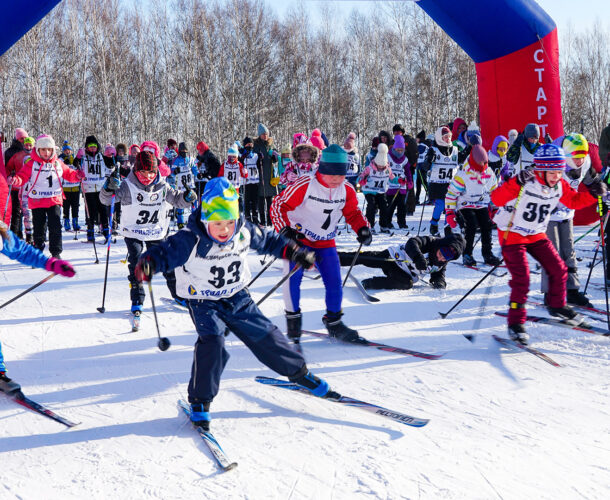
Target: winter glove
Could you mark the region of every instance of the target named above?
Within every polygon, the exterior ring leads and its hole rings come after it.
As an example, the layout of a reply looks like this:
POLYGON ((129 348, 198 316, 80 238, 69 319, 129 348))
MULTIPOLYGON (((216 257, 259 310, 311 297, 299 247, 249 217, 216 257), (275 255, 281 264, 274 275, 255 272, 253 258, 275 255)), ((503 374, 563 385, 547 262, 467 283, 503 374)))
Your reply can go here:
POLYGON ((365 246, 369 246, 372 242, 372 234, 369 227, 367 226, 363 226, 358 230, 357 235, 357 241, 365 246))
POLYGON ((14 184, 16 177, 13 175, 9 175, 6 180, 8 185, 11 186, 14 184))
POLYGON ((103 187, 106 191, 113 192, 119 189, 120 185, 120 179, 114 175, 107 178, 103 186, 103 187))
POLYGON ((446 287, 446 282, 443 276, 439 277, 431 277, 430 281, 429 281, 431 286, 436 289, 445 289, 446 287))
POLYGON ((412 190, 414 186, 413 181, 407 181, 407 190, 412 190))
POLYGON ((415 259, 414 260, 415 267, 420 271, 424 272, 428 270, 427 262, 425 258, 422 256, 420 256, 415 259))
POLYGON ((45 265, 45 269, 56 274, 61 275, 67 277, 72 277, 75 275, 75 271, 69 262, 55 258, 56 257, 50 257, 47 261, 45 265))
POLYGON ((303 239, 303 235, 295 229, 289 226, 285 226, 280 232, 279 234, 290 240, 296 242, 301 239, 303 239))
POLYGON ((523 170, 517 174, 516 179, 517 184, 521 186, 525 185, 528 182, 533 179, 534 179, 535 175, 531 170, 525 169, 523 170))
POLYGON ((86 178, 86 176, 85 172, 79 169, 76 170, 76 175, 79 180, 82 180, 86 178))
POLYGON ((180 167, 175 167, 173 173, 175 174, 179 174, 181 172, 180 167))
POLYGON ((151 256, 147 255, 139 259, 134 270, 134 274, 136 278, 139 282, 150 281, 152 277, 155 272, 155 265, 154 261, 151 256))
POLYGON ((401 186, 405 186, 407 183, 406 179, 401 177, 401 178, 398 179, 398 184, 401 186))
POLYGON ((275 187, 279 184, 280 180, 280 178, 278 177, 273 177, 272 179, 271 177, 270 184, 271 186, 275 187))
POLYGON ((457 225, 456 214, 454 210, 448 209, 446 211, 446 221, 452 229, 456 227, 457 225))
POLYGON ((302 268, 307 269, 311 268, 315 262, 315 253, 308 248, 303 247, 299 247, 296 243, 292 242, 286 246, 284 252, 284 257, 287 259, 299 264, 302 268))
POLYGON ((77 153, 76 158, 78 159, 82 159, 84 156, 85 152, 84 148, 80 148, 77 153))
POLYGON ((601 196, 603 197, 606 193, 607 190, 605 185, 600 179, 596 179, 595 181, 590 184, 586 186, 589 191, 589 192, 593 197, 597 198, 601 196))
POLYGON ((189 203, 193 203, 197 201, 197 195, 192 189, 188 189, 188 190, 184 192, 184 200, 189 203))
POLYGON ((287 181, 291 183, 295 182, 298 178, 298 175, 293 171, 291 170, 286 172, 286 177, 287 181))
POLYGON ((197 179, 199 180, 203 180, 205 178, 205 174, 201 172, 197 173, 197 179))

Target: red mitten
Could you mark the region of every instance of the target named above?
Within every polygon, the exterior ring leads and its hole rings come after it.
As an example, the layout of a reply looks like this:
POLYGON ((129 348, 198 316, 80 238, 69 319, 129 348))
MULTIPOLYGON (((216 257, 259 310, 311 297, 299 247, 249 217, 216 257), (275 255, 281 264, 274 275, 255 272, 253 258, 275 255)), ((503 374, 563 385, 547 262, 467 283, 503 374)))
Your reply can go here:
POLYGON ((456 215, 454 211, 452 210, 446 210, 446 221, 452 229, 456 227, 457 227, 456 215))

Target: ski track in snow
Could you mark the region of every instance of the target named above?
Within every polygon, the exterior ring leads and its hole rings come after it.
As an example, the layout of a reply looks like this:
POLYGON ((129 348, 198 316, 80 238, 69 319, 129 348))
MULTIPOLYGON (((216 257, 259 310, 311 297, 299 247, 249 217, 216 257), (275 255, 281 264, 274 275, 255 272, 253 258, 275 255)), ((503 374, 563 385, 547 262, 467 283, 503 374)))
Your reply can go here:
MULTIPOLYGON (((563 365, 557 369, 528 354, 506 351, 490 338, 492 333, 506 336, 505 322, 492 312, 506 309, 509 277, 495 278, 478 331, 472 332, 489 285, 485 283, 444 320, 439 316, 481 278, 481 273, 458 266, 447 267, 448 288, 442 292, 421 284, 408 291, 375 291, 381 302, 368 304, 349 281, 344 291, 344 320, 371 340, 431 353, 446 353, 442 359, 431 361, 303 336, 302 344, 309 367, 341 393, 431 421, 421 429, 401 425, 365 412, 253 382, 256 375, 274 376, 231 334, 225 343, 231 356, 222 380, 221 392, 212 405, 212 430, 237 469, 222 474, 202 441, 175 403, 185 396, 196 335, 188 313, 159 300, 169 296, 162 275, 153 279, 162 334, 173 342, 168 352, 159 352, 150 301, 147 296, 140 332, 130 333, 127 266, 119 262, 127 253, 121 238, 112 246, 105 315, 95 311, 101 303, 106 247, 98 245, 100 264, 95 266, 92 247, 72 240, 73 233, 65 234, 63 255, 75 265, 78 275, 70 280, 58 276, 1 311, 0 336, 9 372, 31 398, 82 424, 69 430, 0 397, 0 457, 2 461, 1 499, 163 498, 325 499, 374 498, 442 499, 605 498, 610 487, 610 416, 609 397, 610 339, 550 326, 529 324, 531 343, 563 365), (475 343, 467 342, 463 333, 477 333, 475 343)), ((47 274, 2 258, 0 302, 7 300, 47 274)), ((303 280, 304 329, 324 331, 321 318, 325 310, 321 281, 303 280)), ((263 311, 284 331, 283 301, 279 290, 261 306, 263 311)), ((252 286, 255 301, 278 281, 283 271, 271 268, 252 286)), ((592 233, 577 243, 581 280, 586 281, 586 262, 597 237, 592 233)), ((405 241, 405 230, 391 236, 376 234, 371 248, 378 249, 405 241)), ((352 250, 358 247, 353 232, 342 231, 337 241, 339 247, 352 250)), ((382 272, 356 265, 353 271, 360 280, 382 272)), ((595 306, 605 308, 603 291, 589 289, 595 306)), ((540 275, 532 275, 531 297, 539 296, 540 275)), ((253 275, 261 268, 258 255, 248 257, 253 275)), ((407 222, 416 235, 420 209, 407 222)), ((602 281, 601 264, 594 269, 592 281, 602 281)), ((426 207, 422 232, 426 231, 431 207, 426 207)), ((535 314, 546 314, 541 308, 528 307, 535 314)), ((588 228, 576 228, 577 236, 588 228)))

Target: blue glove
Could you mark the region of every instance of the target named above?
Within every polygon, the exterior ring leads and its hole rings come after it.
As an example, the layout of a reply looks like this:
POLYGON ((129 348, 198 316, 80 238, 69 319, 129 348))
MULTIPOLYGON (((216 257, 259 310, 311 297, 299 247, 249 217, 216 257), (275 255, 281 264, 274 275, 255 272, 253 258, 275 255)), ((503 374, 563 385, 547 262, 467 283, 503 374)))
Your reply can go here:
POLYGON ((119 178, 114 176, 109 176, 106 180, 103 186, 103 188, 107 191, 113 192, 119 189, 120 184, 120 180, 119 178))
POLYGON ((184 200, 187 202, 192 204, 192 203, 196 202, 197 198, 197 194, 191 189, 188 189, 190 190, 184 192, 184 200))

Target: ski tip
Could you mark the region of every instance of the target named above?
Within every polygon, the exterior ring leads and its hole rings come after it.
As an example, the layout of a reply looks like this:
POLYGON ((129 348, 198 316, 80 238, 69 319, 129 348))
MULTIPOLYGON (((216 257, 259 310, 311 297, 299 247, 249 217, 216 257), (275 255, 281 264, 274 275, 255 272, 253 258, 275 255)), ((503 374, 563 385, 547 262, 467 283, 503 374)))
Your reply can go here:
POLYGON ((232 462, 232 463, 228 465, 225 467, 223 467, 223 471, 226 472, 231 470, 237 467, 238 465, 238 463, 236 462, 232 462))

